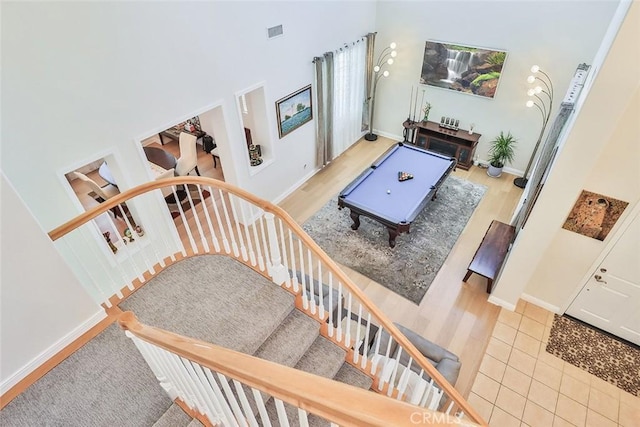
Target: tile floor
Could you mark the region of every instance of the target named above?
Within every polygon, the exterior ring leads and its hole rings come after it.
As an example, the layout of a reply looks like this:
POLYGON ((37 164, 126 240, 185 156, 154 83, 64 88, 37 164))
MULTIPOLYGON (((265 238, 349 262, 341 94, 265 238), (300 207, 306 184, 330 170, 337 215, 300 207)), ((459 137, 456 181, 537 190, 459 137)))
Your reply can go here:
POLYGON ((546 352, 545 350, 554 314, 532 304, 520 300, 515 312, 502 309, 495 327, 468 400, 489 423, 493 427, 558 427, 571 426, 606 427, 611 426, 640 427, 640 398, 624 391, 546 352))

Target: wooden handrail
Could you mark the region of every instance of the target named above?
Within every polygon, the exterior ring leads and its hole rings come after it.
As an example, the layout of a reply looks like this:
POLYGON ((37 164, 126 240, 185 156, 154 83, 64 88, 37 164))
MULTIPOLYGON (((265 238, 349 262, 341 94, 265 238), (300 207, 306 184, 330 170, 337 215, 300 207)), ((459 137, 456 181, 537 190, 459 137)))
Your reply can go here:
POLYGON ((211 344, 141 324, 132 312, 124 312, 118 319, 119 325, 141 339, 243 383, 288 403, 329 420, 342 426, 413 426, 433 421, 431 425, 440 426, 458 425, 474 426, 478 425, 441 413, 435 412, 356 387, 268 361, 211 344))
POLYGON ((366 295, 342 270, 284 209, 229 183, 210 178, 191 176, 180 176, 142 184, 111 198, 90 210, 65 223, 48 233, 53 242, 89 221, 120 204, 132 198, 150 191, 171 185, 174 186, 188 184, 211 186, 223 189, 229 193, 244 199, 259 207, 266 212, 272 213, 283 221, 311 251, 327 265, 337 277, 362 304, 403 348, 403 349, 430 377, 434 379, 447 396, 453 399, 462 411, 475 422, 483 426, 488 425, 477 412, 425 357, 399 330, 387 316, 376 306, 369 299, 366 295))

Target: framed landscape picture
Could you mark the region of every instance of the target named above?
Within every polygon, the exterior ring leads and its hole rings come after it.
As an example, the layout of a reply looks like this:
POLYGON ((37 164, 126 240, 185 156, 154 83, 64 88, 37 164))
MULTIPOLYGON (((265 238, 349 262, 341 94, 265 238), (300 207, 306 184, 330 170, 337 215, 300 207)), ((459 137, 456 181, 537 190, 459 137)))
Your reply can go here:
POLYGON ((277 101, 276 102, 276 108, 278 125, 279 137, 282 138, 296 129, 308 122, 312 120, 312 111, 311 84, 277 101))
POLYGON ((434 41, 426 41, 420 83, 428 85, 489 98, 494 98, 499 82, 506 57, 506 51, 488 49, 434 41))

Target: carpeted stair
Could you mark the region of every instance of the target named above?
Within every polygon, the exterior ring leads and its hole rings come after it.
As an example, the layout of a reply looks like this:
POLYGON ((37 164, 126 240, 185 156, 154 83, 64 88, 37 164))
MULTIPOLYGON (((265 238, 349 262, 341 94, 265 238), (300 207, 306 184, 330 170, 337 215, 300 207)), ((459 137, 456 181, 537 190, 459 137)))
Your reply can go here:
MULTIPOLYGON (((319 335, 320 324, 295 308, 293 296, 243 264, 225 256, 206 255, 189 258, 168 267, 119 306, 124 311, 133 311, 142 323, 208 342, 288 366, 367 389, 372 385, 370 378, 344 362, 346 354, 341 348, 319 335)), ((117 326, 112 325, 95 339, 79 350, 0 411, 0 425, 24 426, 39 425, 95 425, 96 420, 123 420, 117 424, 130 426, 151 425, 158 427, 202 426, 197 420, 193 420, 166 396, 132 343, 117 326), (133 401, 127 391, 138 388, 144 390, 139 399, 133 401), (86 396, 99 396, 100 406, 86 396), (66 378, 74 378, 73 384, 65 384, 66 378), (66 403, 71 403, 71 409, 65 409, 66 403), (83 392, 83 386, 92 392, 83 392), (64 390, 65 396, 58 396, 64 390)), ((285 405, 291 421, 297 420, 297 409, 285 405)), ((276 414, 273 399, 265 400, 270 415, 276 414)), ((323 421, 310 415, 310 425, 328 425, 323 421)))
MULTIPOLYGON (((141 322, 203 340, 283 365, 367 389, 371 386, 372 379, 345 362, 345 351, 319 334, 320 324, 295 308, 293 296, 240 263, 224 256, 202 256, 185 260, 180 267, 197 273, 192 273, 190 287, 202 287, 202 292, 195 289, 189 290, 190 298, 197 298, 198 304, 210 307, 205 322, 188 331, 178 332, 160 308, 150 309, 156 305, 145 303, 147 299, 162 297, 164 287, 170 287, 171 298, 185 297, 184 290, 167 284, 178 282, 179 272, 172 272, 170 277, 157 276, 153 285, 144 288, 121 305, 121 309, 134 311, 141 322), (209 306, 214 302, 204 302, 211 297, 208 287, 221 281, 226 284, 214 293, 225 295, 213 297, 218 302, 215 307, 209 306), (235 326, 248 325, 239 335, 235 326), (210 331, 210 324, 214 326, 219 335, 210 331), (221 301, 225 303, 223 309, 217 308, 221 301), (235 305, 241 305, 242 309, 231 309, 235 305), (242 283, 238 283, 238 277, 243 277, 242 283), (256 299, 260 300, 260 304, 253 303, 256 299), (205 272, 207 277, 199 278, 205 272), (257 341, 262 341, 260 345, 256 346, 257 341)), ((169 410, 173 426, 190 426, 188 417, 175 403, 169 410), (180 421, 173 417, 178 410, 185 415, 180 421)), ((277 419, 274 401, 262 393, 271 420, 277 419)), ((298 417, 297 408, 284 404, 291 424, 296 425, 298 417)), ((323 419, 309 415, 309 425, 314 426, 328 425, 323 419)), ((185 300, 183 304, 187 312, 195 312, 193 307, 185 300)), ((251 398, 249 402, 257 418, 258 411, 251 398)), ((177 310, 174 315, 183 316, 185 311, 177 310)), ((247 396, 251 394, 248 388, 244 386, 247 396)))

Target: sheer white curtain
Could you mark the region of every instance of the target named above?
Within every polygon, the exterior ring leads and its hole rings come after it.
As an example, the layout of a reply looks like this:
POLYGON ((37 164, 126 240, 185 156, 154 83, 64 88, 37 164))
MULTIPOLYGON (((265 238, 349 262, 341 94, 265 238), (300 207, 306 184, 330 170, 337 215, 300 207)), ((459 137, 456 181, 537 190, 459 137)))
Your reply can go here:
POLYGON ((362 125, 363 106, 366 99, 366 67, 367 39, 363 38, 352 44, 344 47, 334 53, 333 80, 333 154, 334 158, 339 155, 361 138, 363 134, 362 125))

